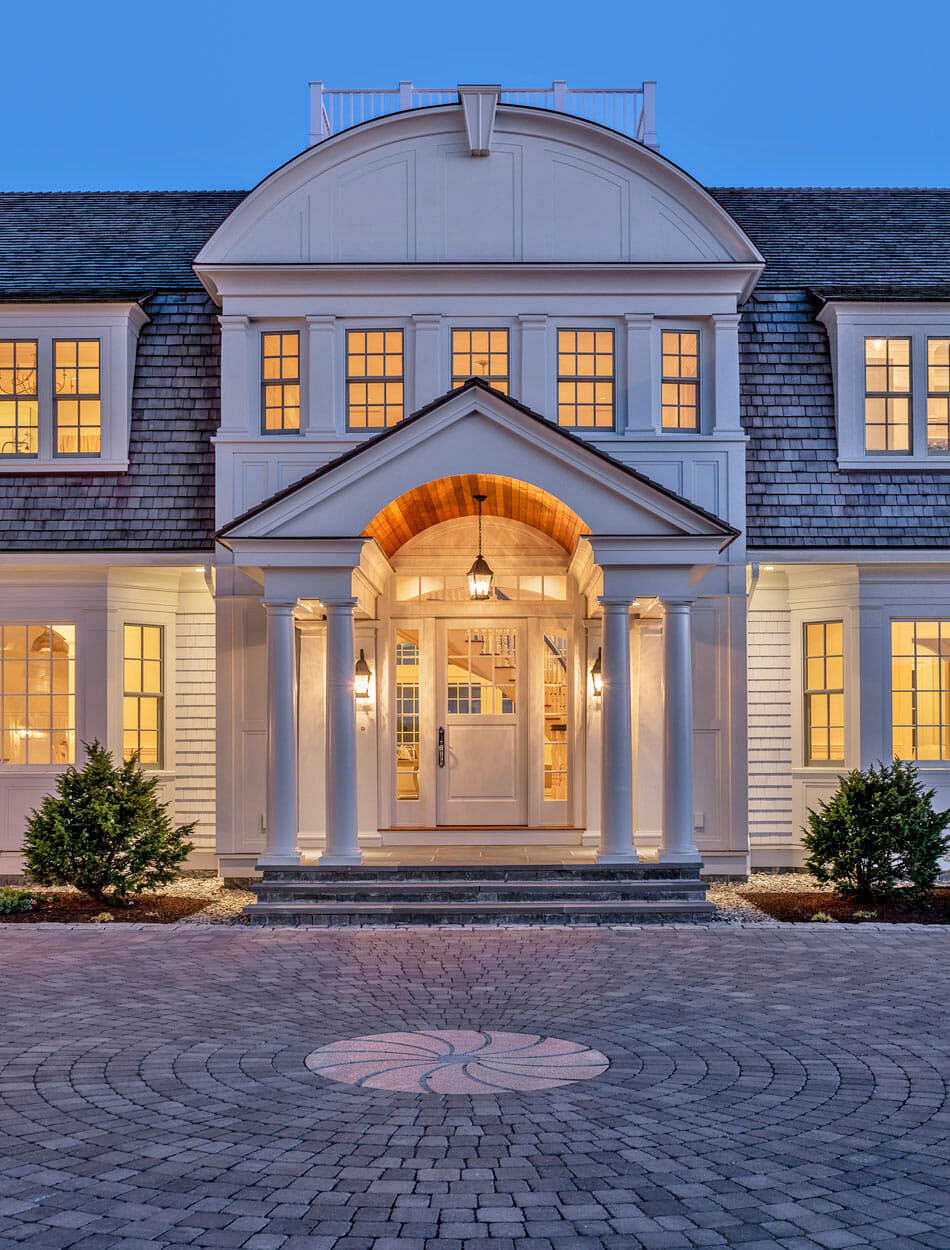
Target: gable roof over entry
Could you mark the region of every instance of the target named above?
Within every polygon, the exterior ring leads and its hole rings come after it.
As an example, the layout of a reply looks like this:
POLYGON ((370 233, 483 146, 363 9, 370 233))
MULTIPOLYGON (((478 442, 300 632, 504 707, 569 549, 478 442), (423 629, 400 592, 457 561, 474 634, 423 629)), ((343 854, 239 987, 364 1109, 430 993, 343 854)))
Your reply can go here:
POLYGON ((245 513, 218 531, 221 542, 346 538, 364 535, 381 512, 394 501, 441 479, 470 474, 508 477, 562 503, 595 535, 717 539, 723 548, 738 535, 730 525, 607 455, 487 385, 476 377, 457 390, 450 391, 409 418, 355 448, 245 513))

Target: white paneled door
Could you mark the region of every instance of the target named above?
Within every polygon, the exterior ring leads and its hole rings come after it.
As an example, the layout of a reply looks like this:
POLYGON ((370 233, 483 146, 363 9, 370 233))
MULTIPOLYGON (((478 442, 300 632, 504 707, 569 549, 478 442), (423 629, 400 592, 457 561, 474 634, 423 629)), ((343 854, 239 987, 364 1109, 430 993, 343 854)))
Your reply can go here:
POLYGON ((521 825, 528 822, 525 743, 527 728, 525 666, 525 621, 489 623, 439 621, 438 626, 437 671, 438 745, 437 792, 437 821, 440 826, 521 825))

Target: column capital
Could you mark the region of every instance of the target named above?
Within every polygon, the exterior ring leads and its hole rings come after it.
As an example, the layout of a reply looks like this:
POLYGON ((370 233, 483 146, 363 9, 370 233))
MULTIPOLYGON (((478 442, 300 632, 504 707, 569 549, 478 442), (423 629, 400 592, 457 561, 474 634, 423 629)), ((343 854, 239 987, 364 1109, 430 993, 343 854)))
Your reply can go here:
POLYGON ((261 600, 266 613, 276 615, 291 613, 296 610, 298 601, 297 598, 266 598, 261 600))
POLYGON ((547 324, 549 320, 549 315, 545 313, 525 313, 523 314, 517 314, 517 318, 523 327, 531 329, 537 329, 544 328, 547 324))
POLYGON ((312 330, 334 330, 336 325, 337 317, 332 314, 308 314, 305 319, 308 326, 312 330))
POLYGON ((684 612, 689 610, 695 601, 695 596, 686 596, 678 595, 667 598, 661 597, 660 601, 663 605, 665 612, 684 612))
POLYGON ((251 320, 247 315, 239 314, 219 314, 217 318, 222 331, 246 330, 251 325, 251 320))
POLYGON ((598 601, 605 612, 629 612, 632 606, 633 598, 625 596, 598 596, 598 601))
POLYGON ((357 597, 336 597, 332 598, 322 598, 320 601, 328 613, 333 612, 342 614, 345 613, 352 613, 359 601, 357 597))
POLYGON ((424 328, 428 327, 435 328, 441 324, 442 319, 442 314, 438 313, 417 313, 411 315, 410 319, 415 326, 424 328))
POLYGON ((638 313, 628 312, 622 315, 628 329, 635 329, 651 330, 654 319, 654 315, 650 313, 638 313))

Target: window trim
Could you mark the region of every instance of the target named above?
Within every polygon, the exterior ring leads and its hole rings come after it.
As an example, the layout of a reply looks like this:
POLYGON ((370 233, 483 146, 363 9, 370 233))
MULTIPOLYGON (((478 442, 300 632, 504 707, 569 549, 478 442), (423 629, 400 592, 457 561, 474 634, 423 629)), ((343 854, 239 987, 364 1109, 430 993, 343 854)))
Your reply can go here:
MULTIPOLYGON (((50 379, 52 410, 52 456, 58 460, 97 460, 101 458, 105 439, 104 405, 103 396, 103 344, 101 335, 78 335, 74 337, 54 336, 52 340, 51 371, 50 379), (59 403, 67 399, 75 399, 78 404, 81 400, 95 399, 99 404, 99 450, 95 452, 62 452, 58 451, 59 435, 59 403), (61 343, 75 343, 77 348, 77 376, 80 368, 78 361, 78 348, 81 343, 97 343, 98 353, 98 390, 95 394, 78 391, 59 396, 56 390, 56 348, 61 343)), ((77 445, 80 441, 82 425, 80 421, 76 426, 77 445)))
MULTIPOLYGON (((40 364, 39 341, 36 336, 17 336, 2 334, 0 338, 0 345, 11 344, 14 348, 14 375, 16 370, 16 346, 20 344, 33 344, 35 355, 35 388, 31 396, 24 398, 27 400, 32 399, 36 405, 37 415, 36 438, 36 452, 4 451, 0 444, 0 460, 14 463, 37 460, 39 455, 40 423, 40 364)), ((14 388, 12 399, 18 403, 18 398, 14 388)), ((18 421, 16 427, 18 436, 20 427, 18 421)))
MULTIPOLYGON (((164 624, 152 621, 122 620, 122 646, 121 650, 122 676, 121 692, 122 704, 122 759, 126 760, 124 738, 127 730, 125 720, 125 699, 135 698, 140 708, 143 700, 150 700, 156 702, 157 712, 157 762, 139 760, 140 767, 147 770, 160 771, 165 770, 166 748, 165 715, 166 691, 166 630, 164 624), (147 628, 159 629, 160 692, 156 693, 139 690, 133 691, 126 690, 125 673, 125 663, 130 658, 126 655, 125 640, 125 631, 127 627, 134 627, 141 631, 147 628)), ((136 732, 140 735, 141 725, 136 732)))
MULTIPOLYGON (((449 369, 450 389, 455 390, 471 378, 477 376, 494 388, 494 381, 504 380, 508 390, 501 393, 511 397, 512 377, 511 332, 509 326, 501 325, 482 326, 462 325, 449 325, 449 369), (458 333, 505 333, 505 356, 507 364, 507 372, 504 379, 487 375, 477 375, 469 374, 466 378, 454 373, 454 360, 456 353, 454 345, 454 335, 458 333)), ((469 355, 473 354, 470 350, 469 355)))
MULTIPOLYGON (((555 388, 553 414, 553 424, 572 433, 598 436, 618 433, 618 371, 617 332, 615 326, 600 323, 587 325, 565 324, 556 324, 554 328, 554 368, 555 388), (611 423, 603 426, 563 425, 560 420, 561 403, 559 394, 561 382, 574 382, 585 381, 594 382, 607 380, 605 375, 562 375, 560 369, 560 358, 561 354, 560 337, 562 333, 609 333, 611 337, 611 349, 612 371, 609 377, 612 389, 611 410, 611 423)), ((574 356, 581 354, 575 349, 574 356)))
MULTIPOLYGON (((259 364, 260 370, 260 432, 262 437, 300 437, 303 433, 303 390, 301 344, 301 333, 299 329, 278 327, 261 328, 259 336, 260 342, 259 364), (277 335, 281 336, 293 334, 297 341, 297 375, 295 379, 266 379, 264 373, 265 349, 265 339, 269 336, 277 335), (298 388, 298 425, 294 427, 282 427, 278 429, 266 429, 266 398, 267 388, 278 382, 282 384, 296 384, 298 388)), ((282 404, 281 413, 285 410, 282 404)))
MULTIPOLYGON (((836 768, 845 766, 845 738, 847 730, 847 709, 845 685, 845 626, 843 617, 802 620, 801 624, 802 634, 802 709, 803 765, 807 768, 836 768), (815 759, 811 753, 811 697, 816 694, 825 696, 840 695, 842 700, 842 754, 840 758, 815 759), (840 625, 842 635, 841 661, 842 665, 842 684, 840 688, 827 686, 811 688, 808 683, 808 664, 810 659, 817 658, 809 655, 808 642, 808 629, 817 625, 823 626, 824 649, 820 657, 826 665, 828 659, 827 642, 827 626, 840 625)), ((832 728, 829 720, 828 730, 832 728)), ((829 752, 831 747, 829 734, 829 752)))
POLYGON ((407 368, 406 335, 405 327, 398 325, 368 326, 364 325, 345 326, 343 339, 344 357, 343 379, 345 403, 345 432, 368 435, 378 434, 403 422, 407 416, 407 368), (385 423, 381 426, 359 425, 354 426, 351 421, 351 407, 350 391, 351 383, 360 383, 369 380, 401 383, 403 389, 402 414, 399 419, 391 425, 385 423), (350 336, 355 333, 398 333, 400 337, 401 372, 399 377, 383 375, 369 379, 367 375, 355 376, 350 374, 350 336))

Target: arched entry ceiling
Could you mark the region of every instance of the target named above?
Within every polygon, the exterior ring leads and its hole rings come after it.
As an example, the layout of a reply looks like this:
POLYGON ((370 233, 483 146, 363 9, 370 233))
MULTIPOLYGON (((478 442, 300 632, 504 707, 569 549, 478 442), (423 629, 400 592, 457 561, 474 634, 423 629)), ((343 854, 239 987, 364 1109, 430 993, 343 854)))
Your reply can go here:
POLYGON ((392 501, 376 515, 362 533, 374 538, 388 558, 404 544, 430 527, 450 519, 478 515, 474 494, 485 494, 483 514, 519 521, 549 536, 570 554, 573 550, 578 538, 592 531, 576 513, 551 494, 526 482, 494 475, 468 474, 442 478, 415 488, 392 501))

